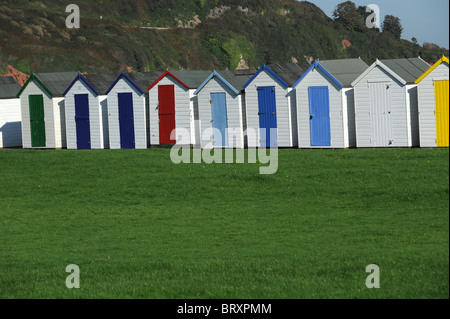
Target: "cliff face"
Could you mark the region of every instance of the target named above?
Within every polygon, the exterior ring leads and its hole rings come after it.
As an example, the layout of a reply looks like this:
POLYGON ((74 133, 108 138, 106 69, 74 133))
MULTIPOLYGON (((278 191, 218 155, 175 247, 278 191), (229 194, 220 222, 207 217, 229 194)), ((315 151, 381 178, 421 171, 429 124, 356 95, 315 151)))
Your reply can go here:
MULTIPOLYGON (((168 0, 115 0, 113 5, 108 1, 77 0, 81 13, 81 29, 68 29, 65 22, 68 15, 64 2, 57 0, 36 1, 18 0, 13 1, 0 0, 0 62, 3 66, 11 65, 23 73, 38 72, 65 71, 98 72, 143 71, 171 69, 231 69, 246 67, 258 67, 264 63, 282 63, 316 58, 329 59, 360 57, 370 64, 377 58, 389 58, 421 56, 431 62, 449 52, 438 48, 427 48, 371 30, 350 31, 326 16, 321 9, 310 3, 291 0, 198 0, 194 1, 168 0)), ((0 71, 5 72, 5 66, 0 71)))
POLYGON ((0 76, 13 76, 18 82, 22 87, 26 82, 30 76, 29 75, 19 71, 12 66, 7 64, 8 72, 1 74, 0 72, 0 76))

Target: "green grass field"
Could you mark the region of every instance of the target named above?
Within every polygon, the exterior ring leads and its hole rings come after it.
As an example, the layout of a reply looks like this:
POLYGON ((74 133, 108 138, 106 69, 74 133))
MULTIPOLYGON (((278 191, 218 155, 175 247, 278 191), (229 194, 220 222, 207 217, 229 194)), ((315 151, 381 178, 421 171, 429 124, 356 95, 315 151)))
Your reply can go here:
POLYGON ((72 151, 0 150, 0 298, 276 298, 449 298, 449 149, 280 150, 278 174, 260 176, 258 164, 172 164, 168 148, 138 151, 72 151), (381 272, 381 289, 366 289, 366 270, 368 264, 378 264, 381 272), (80 289, 67 289, 65 267, 76 263, 80 268, 80 289))

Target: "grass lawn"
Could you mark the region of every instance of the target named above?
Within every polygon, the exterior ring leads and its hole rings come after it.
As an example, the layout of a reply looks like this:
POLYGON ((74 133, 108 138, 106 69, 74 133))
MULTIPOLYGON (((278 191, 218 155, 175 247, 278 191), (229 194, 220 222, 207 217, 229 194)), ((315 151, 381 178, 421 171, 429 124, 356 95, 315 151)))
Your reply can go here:
POLYGON ((449 149, 279 150, 279 171, 274 175, 259 175, 259 164, 172 164, 168 148, 130 151, 0 150, 0 298, 333 298, 449 298, 449 149), (368 264, 378 264, 381 272, 381 289, 366 289, 366 270, 368 264), (81 289, 67 289, 65 267, 75 263, 80 267, 81 289))

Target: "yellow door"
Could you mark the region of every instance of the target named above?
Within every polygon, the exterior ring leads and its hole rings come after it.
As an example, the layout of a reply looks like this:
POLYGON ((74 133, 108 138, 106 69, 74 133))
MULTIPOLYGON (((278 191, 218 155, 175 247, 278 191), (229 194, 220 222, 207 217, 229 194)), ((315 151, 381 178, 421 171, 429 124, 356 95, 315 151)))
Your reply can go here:
POLYGON ((440 147, 449 147, 449 81, 434 81, 435 91, 435 103, 436 107, 435 114, 436 112, 437 146, 440 147))

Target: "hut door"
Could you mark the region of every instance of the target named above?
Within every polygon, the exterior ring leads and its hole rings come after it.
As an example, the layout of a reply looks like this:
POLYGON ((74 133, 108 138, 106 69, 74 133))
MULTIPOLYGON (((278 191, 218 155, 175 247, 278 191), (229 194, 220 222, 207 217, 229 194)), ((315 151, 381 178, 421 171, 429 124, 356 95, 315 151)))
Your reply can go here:
POLYGON ((160 144, 175 144, 177 140, 171 140, 171 135, 172 131, 176 129, 175 110, 175 85, 160 85, 158 88, 159 108, 159 126, 160 144))
POLYGON ((77 146, 78 149, 91 149, 90 133, 89 112, 89 98, 88 94, 76 94, 75 97, 75 120, 76 124, 77 146))
POLYGON ((311 146, 331 146, 331 138, 330 115, 329 94, 329 90, 327 86, 323 87, 309 87, 310 120, 310 124, 311 146))
POLYGON ((135 149, 135 137, 134 124, 133 101, 133 97, 132 93, 118 93, 119 109, 119 119, 120 133, 121 149, 135 149))
POLYGON ((385 147, 392 146, 394 142, 392 138, 392 127, 390 93, 390 84, 386 82, 369 83, 370 93, 370 98, 371 108, 370 112, 371 116, 371 124, 372 132, 371 134, 372 146, 377 147, 385 147))
POLYGON ((277 127, 276 102, 276 96, 275 87, 257 87, 258 95, 258 100, 260 132, 260 143, 261 147, 274 147, 278 146, 277 127))
POLYGON ((29 98, 30 125, 32 147, 45 147, 46 145, 45 117, 44 112, 44 103, 42 95, 30 95, 29 98))
POLYGON ((436 110, 435 108, 436 119, 437 141, 437 147, 449 147, 449 80, 445 81, 434 81, 435 93, 435 101, 436 110))
POLYGON ((211 93, 211 120, 213 131, 212 137, 213 141, 213 145, 218 146, 228 146, 227 129, 227 114, 226 93, 211 93))

